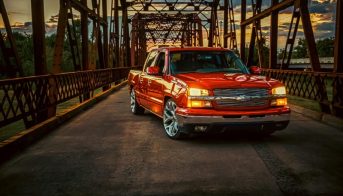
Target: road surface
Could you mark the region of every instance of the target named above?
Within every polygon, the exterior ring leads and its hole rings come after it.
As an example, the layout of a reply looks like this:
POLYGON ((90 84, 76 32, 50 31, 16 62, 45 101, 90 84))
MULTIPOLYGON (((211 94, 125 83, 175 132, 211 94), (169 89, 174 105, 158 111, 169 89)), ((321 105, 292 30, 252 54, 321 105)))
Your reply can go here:
POLYGON ((227 134, 197 137, 179 141, 168 139, 164 134, 161 119, 147 113, 142 116, 135 116, 130 113, 128 90, 124 88, 111 95, 106 99, 58 128, 38 142, 0 167, 0 195, 140 195, 235 195, 239 194, 258 195, 294 195, 343 194, 343 131, 315 121, 293 112, 290 125, 287 129, 266 138, 258 138, 247 134, 234 132, 227 134))

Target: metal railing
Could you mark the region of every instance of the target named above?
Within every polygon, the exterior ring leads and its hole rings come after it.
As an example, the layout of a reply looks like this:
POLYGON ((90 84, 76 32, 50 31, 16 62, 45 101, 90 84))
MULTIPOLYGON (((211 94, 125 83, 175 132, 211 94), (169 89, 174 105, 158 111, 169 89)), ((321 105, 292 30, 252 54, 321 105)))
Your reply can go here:
MULTIPOLYGON (((55 116, 56 110, 56 106, 73 98, 89 94, 99 88, 109 86, 111 83, 118 82, 127 78, 130 69, 137 69, 135 68, 126 67, 124 68, 116 68, 88 71, 84 71, 58 74, 54 75, 46 75, 12 79, 4 80, 0 80, 0 128, 20 120, 24 120, 26 128, 28 128, 50 117, 55 116)), ((80 99, 81 101, 85 99, 80 99)))
POLYGON ((343 73, 321 72, 310 72, 287 70, 263 69, 262 74, 268 77, 273 78, 279 80, 285 84, 289 95, 297 96, 319 102, 320 105, 323 112, 331 113, 338 116, 342 116, 343 102, 343 73))

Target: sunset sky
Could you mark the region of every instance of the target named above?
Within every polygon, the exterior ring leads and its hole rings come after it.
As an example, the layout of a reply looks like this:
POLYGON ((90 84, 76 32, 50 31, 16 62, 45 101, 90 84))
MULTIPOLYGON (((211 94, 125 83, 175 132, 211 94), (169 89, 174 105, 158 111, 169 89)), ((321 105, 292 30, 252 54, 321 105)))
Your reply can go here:
MULTIPOLYGON (((335 17, 336 5, 335 1, 331 0, 311 0, 310 3, 310 8, 312 23, 315 34, 316 39, 319 39, 329 37, 333 37, 334 35, 335 17)), ((18 26, 18 28, 25 28, 23 25, 27 22, 31 21, 31 0, 4 0, 7 11, 8 12, 10 21, 13 26, 18 26)), ((289 25, 291 18, 292 9, 288 9, 282 11, 279 17, 279 48, 284 41, 287 34, 289 25)), ((44 0, 45 6, 45 20, 48 21, 51 17, 58 14, 59 4, 59 0, 44 0)), ((236 23, 238 30, 238 41, 239 39, 240 4, 240 0, 232 0, 235 8, 235 15, 236 23)), ((262 29, 268 40, 269 28, 269 18, 265 18, 267 19, 262 20, 262 29)), ((263 9, 270 7, 270 0, 263 0, 263 9)), ((302 28, 300 27, 299 34, 298 38, 302 36, 302 28)), ((51 31, 53 32, 55 28, 54 24, 51 29, 47 30, 47 32, 51 31)), ((2 20, 0 16, 0 27, 3 27, 2 20)), ((110 8, 110 0, 108 2, 108 8, 110 8)), ((248 11, 250 11, 252 7, 248 6, 248 11)), ((248 18, 252 14, 248 13, 248 18)), ((223 20, 220 18, 223 16, 219 16, 219 20, 223 20)), ((249 29, 247 35, 249 37, 249 29)))

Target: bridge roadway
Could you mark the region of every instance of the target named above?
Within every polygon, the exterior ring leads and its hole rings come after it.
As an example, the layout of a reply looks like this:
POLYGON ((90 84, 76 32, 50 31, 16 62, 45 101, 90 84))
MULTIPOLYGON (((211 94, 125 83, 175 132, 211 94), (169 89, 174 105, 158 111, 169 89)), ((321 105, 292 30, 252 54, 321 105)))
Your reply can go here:
POLYGON ((134 116, 130 113, 127 89, 123 88, 111 95, 105 100, 69 121, 35 144, 0 167, 0 195, 140 195, 171 195, 175 194, 198 195, 232 195, 240 194, 263 195, 288 195, 343 194, 343 131, 315 121, 296 113, 292 113, 292 120, 287 130, 277 133, 271 137, 259 139, 248 134, 232 133, 221 135, 198 137, 180 141, 171 140, 164 135, 161 120, 153 115, 134 116))

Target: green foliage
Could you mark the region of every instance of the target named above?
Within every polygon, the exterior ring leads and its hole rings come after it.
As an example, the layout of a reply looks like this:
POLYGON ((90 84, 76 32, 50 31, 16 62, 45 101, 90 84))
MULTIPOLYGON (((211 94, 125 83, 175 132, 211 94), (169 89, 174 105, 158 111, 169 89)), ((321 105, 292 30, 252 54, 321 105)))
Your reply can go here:
POLYGON ((34 74, 34 70, 33 61, 34 57, 33 56, 33 45, 32 36, 30 35, 24 35, 20 33, 16 32, 14 32, 13 35, 18 51, 18 55, 21 62, 24 76, 30 76, 34 74))
MULTIPOLYGON (((61 68, 62 72, 69 72, 74 71, 73 63, 72 62, 72 57, 70 49, 69 42, 67 38, 66 37, 64 42, 63 49, 63 58, 61 64, 61 68)), ((51 36, 46 37, 46 47, 47 63, 48 71, 51 72, 54 58, 55 42, 56 38, 56 34, 49 35, 51 36)))
MULTIPOLYGON (((20 33, 14 32, 13 35, 18 51, 19 58, 21 62, 24 76, 30 76, 34 75, 34 67, 33 44, 33 40, 31 35, 24 35, 20 33)), ((69 42, 66 35, 63 50, 63 57, 61 65, 61 70, 64 72, 69 72, 74 71, 74 68, 72 58, 69 42)), ((55 46, 56 34, 51 35, 46 37, 46 51, 47 63, 48 71, 51 72, 53 62, 55 46)), ((0 65, 4 65, 3 58, 0 58, 0 65)))
POLYGON ((298 45, 294 47, 293 53, 292 54, 292 58, 308 58, 309 56, 308 57, 307 47, 307 43, 305 39, 301 38, 298 41, 298 45))
MULTIPOLYGON (((316 41, 316 44, 319 58, 320 57, 333 57, 334 55, 334 38, 326 38, 324 39, 320 39, 316 41)), ((301 37, 298 41, 298 45, 294 47, 292 54, 292 58, 298 59, 296 58, 309 58, 308 52, 308 48, 306 40, 302 38, 301 37)), ((284 49, 281 49, 278 54, 278 58, 282 60, 284 49)))
POLYGON ((315 43, 317 44, 317 48, 319 57, 333 57, 334 55, 334 38, 326 38, 324 39, 319 40, 315 43))

